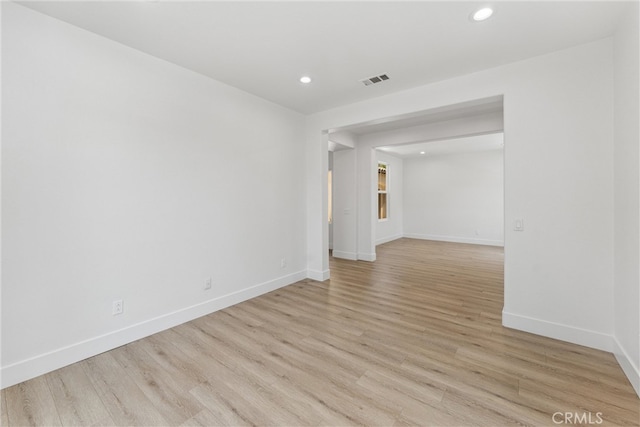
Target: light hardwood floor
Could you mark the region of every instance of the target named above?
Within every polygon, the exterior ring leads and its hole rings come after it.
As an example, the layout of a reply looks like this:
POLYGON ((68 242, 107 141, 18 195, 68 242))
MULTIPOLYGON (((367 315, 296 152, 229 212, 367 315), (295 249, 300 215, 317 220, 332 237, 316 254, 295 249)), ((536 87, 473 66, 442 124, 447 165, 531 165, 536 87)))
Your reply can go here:
POLYGON ((2 425, 225 425, 294 426, 313 425, 450 426, 554 425, 553 413, 576 413, 597 425, 640 425, 640 402, 611 354, 501 327, 500 317, 503 304, 503 255, 502 248, 402 239, 378 247, 378 260, 374 263, 331 259, 331 280, 326 282, 303 281, 1 391, 2 425))

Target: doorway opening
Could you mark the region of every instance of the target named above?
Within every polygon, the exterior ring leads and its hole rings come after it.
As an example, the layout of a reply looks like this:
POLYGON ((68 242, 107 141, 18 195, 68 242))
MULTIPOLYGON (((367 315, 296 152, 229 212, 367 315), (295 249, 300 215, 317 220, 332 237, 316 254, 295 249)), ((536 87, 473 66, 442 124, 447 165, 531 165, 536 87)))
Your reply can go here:
MULTIPOLYGON (((409 218, 403 208, 404 191, 420 192, 420 189, 408 188, 403 182, 406 176, 402 163, 408 149, 425 159, 445 156, 441 151, 472 147, 471 152, 485 151, 485 144, 494 144, 493 148, 502 153, 504 124, 502 96, 487 98, 335 129, 328 130, 329 145, 338 146, 340 150, 333 150, 332 180, 333 189, 332 245, 334 257, 356 260, 375 261, 377 245, 402 237, 430 238, 444 240, 448 238, 454 241, 501 246, 504 242, 504 225, 495 225, 504 221, 504 196, 501 188, 492 192, 493 207, 492 222, 474 223, 476 219, 466 218, 457 230, 444 220, 437 232, 414 228, 406 231, 403 222, 409 218), (384 191, 378 186, 380 175, 387 175, 384 191), (379 172, 379 164, 384 164, 384 174, 379 172), (491 143, 481 142, 493 138, 491 143), (500 139, 496 148, 497 135, 500 139)), ((487 172, 488 165, 475 167, 470 159, 457 160, 455 167, 464 172, 465 167, 487 172)), ((504 179, 503 162, 497 155, 492 157, 492 164, 501 166, 491 174, 491 179, 504 179)), ((453 216, 455 206, 438 215, 453 216)), ((456 182, 448 182, 448 189, 441 189, 445 192, 455 187, 456 182)), ((464 173, 470 183, 475 183, 470 173, 464 173)), ((426 176, 434 170, 432 163, 430 172, 421 172, 426 176)), ((454 174, 448 176, 449 181, 456 179, 454 174)), ((431 186, 421 190, 435 191, 431 186)), ((466 211, 465 207, 458 207, 458 211, 466 211)), ((417 174, 418 168, 411 168, 417 174)), ((448 175, 440 173, 440 178, 448 175)))

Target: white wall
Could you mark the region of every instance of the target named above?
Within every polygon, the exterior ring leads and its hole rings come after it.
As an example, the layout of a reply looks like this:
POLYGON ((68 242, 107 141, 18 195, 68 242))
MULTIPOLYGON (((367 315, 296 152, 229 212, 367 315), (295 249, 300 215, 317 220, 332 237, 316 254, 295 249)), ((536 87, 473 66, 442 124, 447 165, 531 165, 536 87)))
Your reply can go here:
MULTIPOLYGON (((304 165, 304 118, 298 114, 225 85, 14 4, 2 2, 3 105, 2 166, 2 387, 13 384, 258 294, 296 281, 307 276, 304 165), (124 299, 124 314, 112 317, 110 306, 115 299, 124 299), (202 290, 207 277, 213 277, 213 290, 202 290)), ((323 180, 326 186, 326 142, 323 180)))
MULTIPOLYGON (((314 155, 322 143, 321 130, 343 127, 504 94, 505 166, 505 302, 503 322, 507 326, 606 350, 613 349, 613 50, 610 38, 546 55, 315 114, 307 118, 308 180, 314 182, 314 172, 326 156, 314 155), (525 232, 515 232, 510 226, 517 217, 525 220, 525 232)), ((322 193, 309 186, 308 222, 312 228, 323 211, 315 207, 322 202, 322 193)), ((318 233, 309 236, 308 247, 319 266, 323 243, 318 233)), ((366 230, 367 223, 358 225, 366 230)))
POLYGON ((359 139, 364 142, 373 147, 400 145, 405 145, 463 137, 474 135, 502 132, 504 128, 504 120, 502 111, 496 112, 471 114, 466 117, 433 122, 426 124, 391 130, 374 132, 361 135, 359 139))
MULTIPOLYGON (((333 222, 328 223, 328 245, 329 249, 333 249, 333 222)), ((331 174, 333 173, 333 151, 329 151, 328 156, 328 169, 331 174)), ((330 194, 327 199, 331 201, 331 212, 333 215, 333 197, 332 192, 333 188, 333 184, 331 182, 331 187, 328 189, 330 194)))
POLYGON ((357 212, 356 181, 357 180, 355 149, 351 149, 334 152, 333 161, 333 205, 334 209, 333 222, 333 257, 355 260, 357 259, 357 226, 356 222, 357 212))
POLYGON ((501 148, 485 151, 469 151, 409 158, 404 160, 404 236, 413 238, 503 246, 504 242, 503 214, 504 210, 503 195, 503 153, 501 148))
POLYGON ((640 213, 639 204, 640 182, 640 142, 639 107, 640 101, 638 80, 640 75, 639 58, 639 9, 638 2, 630 3, 614 40, 615 76, 614 84, 615 88, 615 145, 614 149, 615 219, 615 291, 614 295, 615 331, 616 346, 614 350, 617 358, 640 396, 640 273, 639 269, 640 251, 640 213))
MULTIPOLYGON (((376 220, 376 230, 375 241, 376 245, 388 242, 403 237, 404 187, 404 168, 402 159, 388 154, 376 149, 376 162, 385 162, 388 166, 388 211, 388 218, 385 220, 376 220)), ((377 201, 375 209, 377 208, 377 201)))

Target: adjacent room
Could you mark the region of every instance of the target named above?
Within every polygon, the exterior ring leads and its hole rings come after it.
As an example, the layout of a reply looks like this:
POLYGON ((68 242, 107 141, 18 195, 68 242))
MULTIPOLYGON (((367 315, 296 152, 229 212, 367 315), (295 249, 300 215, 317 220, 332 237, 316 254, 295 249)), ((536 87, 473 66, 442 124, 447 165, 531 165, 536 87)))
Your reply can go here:
POLYGON ((636 425, 640 422, 640 9, 638 1, 511 2, 464 2, 140 1, 6 1, 1 3, 2 245, 0 352, 0 425, 546 425, 579 424, 636 425))
POLYGON ((383 123, 352 126, 329 132, 330 169, 331 173, 330 201, 331 205, 329 239, 334 256, 346 259, 375 259, 375 254, 366 255, 358 251, 358 244, 367 233, 374 233, 370 240, 377 245, 403 237, 504 246, 504 132, 504 110, 502 97, 493 97, 432 110, 408 117, 389 119, 383 123), (359 217, 351 213, 359 211, 371 214, 359 196, 373 187, 376 215, 373 221, 375 227, 365 230, 359 228, 359 217), (357 167, 362 158, 371 158, 373 164, 361 168, 357 167), (370 179, 372 170, 377 170, 373 186, 370 179))

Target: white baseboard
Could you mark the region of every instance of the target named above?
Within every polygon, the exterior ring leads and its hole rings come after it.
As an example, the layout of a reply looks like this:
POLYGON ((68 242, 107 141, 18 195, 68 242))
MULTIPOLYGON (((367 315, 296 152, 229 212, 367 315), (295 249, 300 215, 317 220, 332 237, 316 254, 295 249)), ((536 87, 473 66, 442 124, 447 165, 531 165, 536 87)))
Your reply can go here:
POLYGON ((382 244, 386 243, 402 238, 403 236, 402 234, 398 234, 396 235, 390 236, 376 240, 376 246, 382 244))
POLYGON ((618 340, 614 336, 614 348, 613 352, 619 364, 639 397, 640 397, 640 361, 633 361, 630 356, 620 344, 618 340))
POLYGON ((614 343, 613 336, 597 332, 578 328, 571 326, 547 321, 502 311, 502 322, 503 326, 539 335, 564 341, 609 352, 613 351, 614 343))
POLYGON ((339 251, 334 249, 332 253, 333 258, 338 258, 350 260, 357 260, 357 253, 353 252, 339 251))
POLYGON ((147 320, 131 326, 64 347, 24 360, 0 368, 0 388, 5 388, 19 383, 129 343, 203 316, 299 281, 307 277, 307 271, 301 271, 250 287, 147 320))
POLYGON ((307 270, 307 274, 306 277, 313 280, 320 281, 324 281, 329 279, 330 277, 330 270, 328 269, 323 271, 313 270, 307 270))
POLYGON ((357 258, 359 260, 374 262, 376 259, 376 254, 375 252, 373 253, 358 253, 357 258))
POLYGON ((402 237, 426 240, 440 241, 458 243, 462 243, 482 245, 486 245, 504 247, 504 240, 495 240, 475 238, 471 237, 449 236, 439 235, 421 234, 405 233, 402 237))

